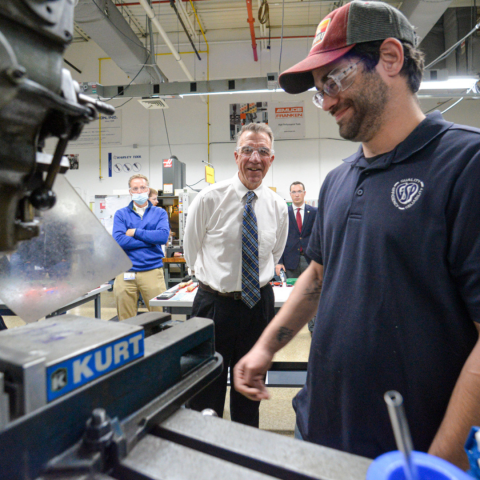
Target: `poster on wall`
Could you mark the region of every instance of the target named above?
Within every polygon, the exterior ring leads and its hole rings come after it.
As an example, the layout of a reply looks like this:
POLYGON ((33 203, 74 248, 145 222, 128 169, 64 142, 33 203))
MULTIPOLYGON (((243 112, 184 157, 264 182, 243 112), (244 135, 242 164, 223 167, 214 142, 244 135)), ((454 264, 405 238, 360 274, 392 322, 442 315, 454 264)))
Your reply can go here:
POLYGON ((304 101, 298 102, 270 102, 268 106, 269 114, 269 125, 272 129, 276 138, 282 138, 286 139, 301 138, 305 138, 305 128, 304 101))
POLYGON ((242 126, 251 123, 268 123, 268 102, 255 102, 251 103, 231 104, 229 107, 230 111, 230 140, 235 142, 237 133, 241 130, 242 126))
POLYGON ((114 115, 101 115, 101 124, 98 120, 84 126, 81 136, 76 141, 70 142, 69 146, 77 148, 99 147, 100 130, 101 128, 101 142, 102 146, 122 145, 122 110, 117 110, 114 115))
POLYGON ((108 154, 108 176, 111 177, 115 174, 119 174, 126 173, 130 175, 138 173, 142 170, 142 154, 128 155, 117 155, 110 152, 108 154))
POLYGON ((230 120, 230 140, 235 142, 236 136, 243 126, 252 123, 267 123, 272 129, 276 138, 280 139, 305 138, 305 132, 304 101, 298 102, 259 102, 235 104, 230 104, 229 108, 230 120))

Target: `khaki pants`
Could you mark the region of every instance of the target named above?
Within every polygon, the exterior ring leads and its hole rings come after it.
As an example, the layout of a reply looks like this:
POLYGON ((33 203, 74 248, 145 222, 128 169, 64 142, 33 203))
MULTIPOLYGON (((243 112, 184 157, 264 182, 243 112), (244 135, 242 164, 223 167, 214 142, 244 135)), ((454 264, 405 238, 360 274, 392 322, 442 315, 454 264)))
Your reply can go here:
POLYGON ((163 293, 166 289, 164 278, 163 268, 159 268, 148 271, 135 272, 135 280, 124 280, 124 273, 122 273, 115 278, 114 289, 114 294, 116 302, 118 317, 120 321, 137 315, 137 305, 139 297, 139 292, 142 294, 143 300, 149 311, 154 311, 163 312, 162 307, 150 307, 149 302, 152 298, 163 293))

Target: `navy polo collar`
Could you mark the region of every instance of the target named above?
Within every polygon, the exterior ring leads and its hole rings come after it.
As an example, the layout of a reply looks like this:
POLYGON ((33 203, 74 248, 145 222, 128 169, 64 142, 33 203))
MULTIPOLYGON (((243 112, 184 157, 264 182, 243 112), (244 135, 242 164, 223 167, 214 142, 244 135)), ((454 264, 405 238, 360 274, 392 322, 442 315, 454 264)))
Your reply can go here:
POLYGON ((371 164, 364 157, 362 145, 357 152, 342 161, 349 164, 353 167, 367 168, 372 169, 386 169, 393 163, 400 163, 422 149, 437 137, 452 127, 453 123, 445 121, 439 111, 435 111, 427 116, 410 134, 406 139, 399 144, 391 151, 386 153, 371 164))

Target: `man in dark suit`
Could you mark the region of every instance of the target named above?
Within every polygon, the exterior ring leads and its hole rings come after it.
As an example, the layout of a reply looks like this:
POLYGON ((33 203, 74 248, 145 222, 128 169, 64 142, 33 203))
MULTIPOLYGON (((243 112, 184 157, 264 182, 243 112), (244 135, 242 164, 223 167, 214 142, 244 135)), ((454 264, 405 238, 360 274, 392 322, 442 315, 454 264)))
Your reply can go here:
MULTIPOLYGON (((296 181, 291 184, 290 189, 290 195, 292 199, 292 205, 288 207, 289 226, 287 242, 281 258, 275 269, 276 275, 280 275, 281 269, 286 270, 287 278, 298 278, 306 269, 311 260, 306 254, 307 247, 314 223, 317 211, 317 208, 307 205, 304 200, 306 193, 305 188, 303 183, 296 181)), ((312 332, 315 320, 315 316, 308 324, 309 331, 312 332)))

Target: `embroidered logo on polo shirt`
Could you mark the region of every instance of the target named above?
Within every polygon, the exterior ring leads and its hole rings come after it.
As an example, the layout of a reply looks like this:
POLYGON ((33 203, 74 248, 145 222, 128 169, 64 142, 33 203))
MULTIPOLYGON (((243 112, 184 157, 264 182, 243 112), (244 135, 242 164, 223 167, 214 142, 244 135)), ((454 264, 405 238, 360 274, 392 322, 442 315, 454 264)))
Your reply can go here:
POLYGON ((400 181, 395 184, 392 190, 391 197, 393 203, 398 209, 403 210, 407 209, 413 206, 419 198, 424 188, 424 184, 421 180, 417 179, 410 178, 408 179, 404 179, 400 181))

